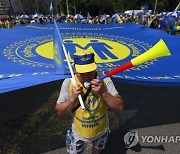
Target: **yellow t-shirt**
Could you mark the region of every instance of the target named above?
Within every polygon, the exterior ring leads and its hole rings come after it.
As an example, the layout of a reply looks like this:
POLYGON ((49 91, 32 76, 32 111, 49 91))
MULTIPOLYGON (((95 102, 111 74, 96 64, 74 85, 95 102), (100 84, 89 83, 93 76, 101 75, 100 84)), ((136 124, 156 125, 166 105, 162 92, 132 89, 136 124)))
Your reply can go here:
MULTIPOLYGON (((82 110, 81 105, 74 113, 74 127, 77 133, 83 137, 86 138, 90 139, 95 137, 102 133, 103 132, 108 129, 107 126, 107 105, 104 101, 102 97, 92 91, 91 90, 85 101, 84 102, 84 103, 86 110, 82 110)), ((75 77, 77 84, 78 84, 83 87, 83 93, 84 95, 87 91, 87 90, 79 81, 76 76, 75 77)), ((72 84, 71 81, 69 85, 69 91, 71 95, 72 84)), ((74 107, 79 103, 79 102, 80 101, 76 101, 74 107)), ((83 95, 82 96, 83 98, 83 95)))

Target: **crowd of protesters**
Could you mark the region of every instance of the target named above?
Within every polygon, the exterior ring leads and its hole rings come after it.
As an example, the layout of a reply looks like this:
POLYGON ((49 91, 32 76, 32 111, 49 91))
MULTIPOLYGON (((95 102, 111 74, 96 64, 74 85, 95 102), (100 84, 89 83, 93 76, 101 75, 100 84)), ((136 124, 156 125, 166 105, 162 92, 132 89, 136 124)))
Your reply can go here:
POLYGON ((74 23, 91 24, 101 24, 118 23, 128 23, 132 22, 137 24, 141 24, 151 28, 158 29, 162 29, 171 34, 179 34, 180 32, 180 17, 178 17, 174 23, 164 28, 161 27, 160 22, 164 19, 162 18, 166 17, 161 14, 153 15, 129 15, 127 14, 121 15, 116 14, 112 16, 108 15, 102 15, 99 17, 100 16, 90 17, 87 21, 87 18, 74 18, 74 16, 70 15, 67 17, 61 16, 57 16, 56 18, 58 22, 63 23, 74 23))
POLYGON ((24 18, 23 15, 20 16, 21 15, 11 16, 2 15, 1 17, 0 15, 0 28, 12 28, 16 25, 25 25, 33 23, 52 23, 53 21, 51 16, 50 15, 46 16, 41 15, 41 16, 33 18, 33 16, 27 16, 27 14, 24 18))
POLYGON ((12 19, 11 21, 8 17, 8 19, 1 19, 0 22, 0 28, 13 28, 14 26, 13 21, 12 23, 12 19))
POLYGON ((21 25, 33 23, 43 23, 41 24, 49 23, 53 23, 53 18, 54 18, 60 23, 73 23, 92 24, 100 24, 119 23, 126 23, 133 22, 137 24, 142 24, 147 26, 151 28, 158 29, 162 29, 171 34, 178 35, 180 34, 180 17, 178 17, 174 23, 170 25, 165 28, 162 28, 160 24, 164 17, 162 14, 152 15, 144 15, 138 14, 140 15, 133 15, 125 14, 123 15, 117 14, 110 16, 112 15, 106 15, 87 17, 83 18, 83 16, 81 15, 77 16, 69 15, 65 16, 65 15, 60 16, 59 14, 55 15, 53 17, 49 15, 47 16, 43 16, 43 15, 33 18, 33 16, 29 16, 23 17, 23 15, 12 16, 10 17, 3 15, 5 16, 0 16, 0 28, 13 28, 15 24, 16 25, 21 25))

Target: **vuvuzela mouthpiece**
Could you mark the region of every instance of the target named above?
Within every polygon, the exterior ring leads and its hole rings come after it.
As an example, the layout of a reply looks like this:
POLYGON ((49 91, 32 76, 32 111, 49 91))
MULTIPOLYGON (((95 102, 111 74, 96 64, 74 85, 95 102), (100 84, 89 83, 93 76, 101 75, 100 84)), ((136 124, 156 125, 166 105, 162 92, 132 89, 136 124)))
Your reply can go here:
POLYGON ((84 82, 85 89, 86 88, 90 88, 88 87, 92 84, 89 82, 84 82))

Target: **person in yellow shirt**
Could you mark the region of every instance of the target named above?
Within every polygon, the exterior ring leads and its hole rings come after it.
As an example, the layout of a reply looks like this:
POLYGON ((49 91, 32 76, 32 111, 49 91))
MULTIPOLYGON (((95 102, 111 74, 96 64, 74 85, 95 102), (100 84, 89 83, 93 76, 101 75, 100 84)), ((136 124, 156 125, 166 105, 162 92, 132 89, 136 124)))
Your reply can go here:
POLYGON ((5 24, 6 28, 13 28, 13 24, 11 20, 7 19, 9 20, 6 20, 5 24))
POLYGON ((4 20, 0 20, 0 28, 6 28, 5 25, 4 20))
POLYGON ((69 113, 71 113, 73 118, 72 129, 73 142, 72 143, 70 149, 68 149, 68 153, 81 153, 81 154, 85 153, 87 142, 92 142, 93 147, 92 148, 92 154, 99 154, 100 150, 104 149, 107 141, 109 129, 109 124, 107 111, 108 107, 119 111, 123 110, 123 100, 122 98, 116 89, 112 81, 109 77, 101 81, 97 79, 97 76, 102 76, 102 72, 96 72, 97 66, 94 60, 94 53, 88 52, 89 53, 75 54, 74 53, 75 73, 75 78, 77 85, 73 85, 70 79, 65 79, 62 84, 60 94, 55 107, 59 114, 62 115, 69 113), (82 109, 79 102, 78 97, 79 94, 81 94, 85 105, 85 110, 82 109), (87 89, 84 85, 85 82, 91 82, 91 86, 87 89))

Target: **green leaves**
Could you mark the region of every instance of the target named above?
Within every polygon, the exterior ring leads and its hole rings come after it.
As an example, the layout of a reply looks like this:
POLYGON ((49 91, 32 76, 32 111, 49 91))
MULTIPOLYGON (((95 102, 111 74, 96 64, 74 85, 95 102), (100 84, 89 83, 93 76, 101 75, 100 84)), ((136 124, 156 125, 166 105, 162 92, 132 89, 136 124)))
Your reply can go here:
MULTIPOLYGON (((134 9, 134 10, 137 9, 137 10, 141 9, 141 6, 148 5, 149 10, 153 10, 155 5, 155 0, 128 0, 130 1, 124 0, 56 0, 56 8, 57 12, 61 10, 62 13, 67 14, 66 11, 67 10, 66 5, 66 1, 68 1, 68 5, 70 13, 71 14, 80 13, 84 16, 88 15, 87 14, 87 12, 89 12, 91 16, 98 16, 99 12, 101 12, 101 14, 109 14, 111 15, 117 12, 119 12, 134 9), (60 8, 61 5, 61 9, 60 8)), ((158 12, 167 11, 172 11, 175 9, 179 2, 179 0, 158 0, 157 3, 157 8, 158 12)))

